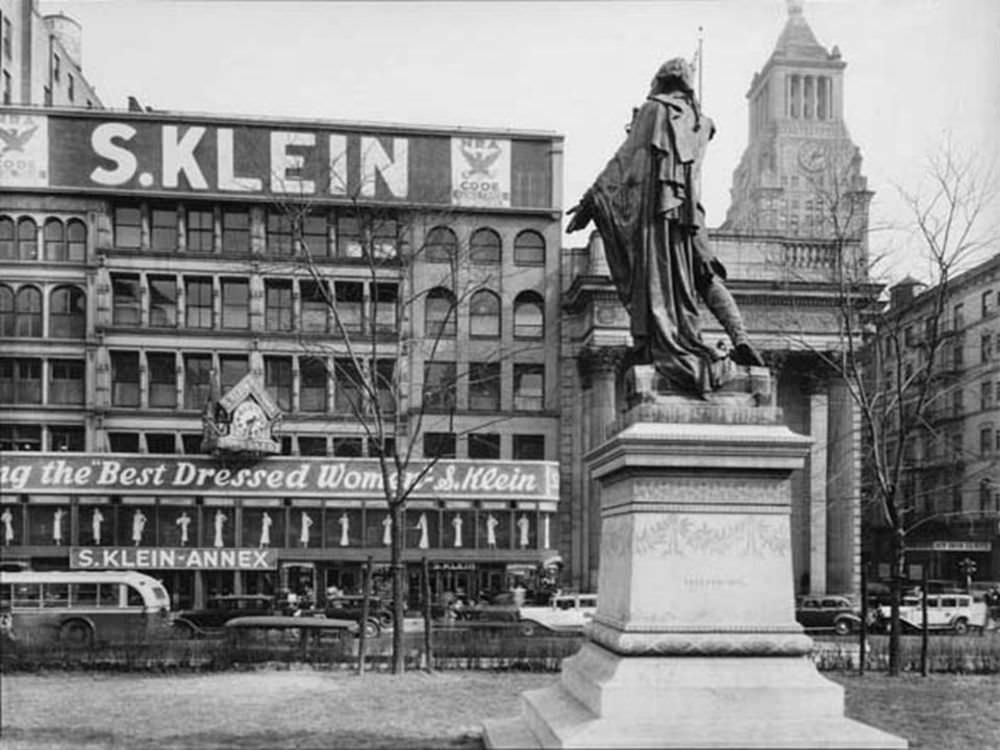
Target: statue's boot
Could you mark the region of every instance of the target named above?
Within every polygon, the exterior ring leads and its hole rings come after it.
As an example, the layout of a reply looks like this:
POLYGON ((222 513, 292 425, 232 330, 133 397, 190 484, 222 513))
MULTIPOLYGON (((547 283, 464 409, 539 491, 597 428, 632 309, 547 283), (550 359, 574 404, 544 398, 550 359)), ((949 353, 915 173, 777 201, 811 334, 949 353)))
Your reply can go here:
POLYGON ((702 292, 702 296, 707 306, 723 327, 734 345, 730 357, 735 364, 742 366, 765 366, 763 359, 750 342, 738 307, 731 294, 720 279, 713 276, 702 292))

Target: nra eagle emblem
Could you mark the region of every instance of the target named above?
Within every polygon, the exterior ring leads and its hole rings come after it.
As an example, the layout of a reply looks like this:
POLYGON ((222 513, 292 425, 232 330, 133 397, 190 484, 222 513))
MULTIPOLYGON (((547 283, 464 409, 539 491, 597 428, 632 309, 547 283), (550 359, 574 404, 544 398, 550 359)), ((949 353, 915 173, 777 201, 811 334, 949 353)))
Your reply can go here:
POLYGON ((26 129, 20 130, 13 128, 0 127, 0 141, 3 148, 0 151, 0 157, 11 151, 23 153, 26 146, 38 129, 38 125, 36 124, 26 129))
POLYGON ((468 171, 463 171, 462 176, 468 178, 477 175, 488 177, 493 177, 491 169, 494 163, 499 159, 503 152, 501 146, 494 139, 463 139, 461 146, 461 152, 469 167, 468 171))

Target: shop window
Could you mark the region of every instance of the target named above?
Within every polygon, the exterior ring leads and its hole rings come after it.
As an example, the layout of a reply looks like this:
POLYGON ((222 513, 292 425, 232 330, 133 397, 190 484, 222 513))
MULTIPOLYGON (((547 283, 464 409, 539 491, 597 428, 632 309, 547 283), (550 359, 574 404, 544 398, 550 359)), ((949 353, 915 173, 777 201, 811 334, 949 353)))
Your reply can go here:
POLYGON ((151 211, 151 249, 160 252, 175 252, 178 245, 178 219, 177 210, 173 208, 154 207, 151 211))
POLYGON ((326 293, 321 283, 310 281, 300 281, 302 314, 301 321, 301 331, 306 332, 327 332, 327 315, 328 309, 326 293))
POLYGON ((545 460, 545 436, 532 434, 515 434, 512 438, 512 456, 514 460, 545 460))
POLYGON ((292 362, 290 357, 277 357, 269 356, 264 358, 265 380, 265 386, 280 409, 286 412, 291 410, 292 396, 292 362))
POLYGON ((442 410, 449 410, 454 409, 456 402, 456 363, 440 361, 425 363, 424 372, 423 405, 425 409, 442 410))
POLYGON ((289 256, 293 255, 293 225, 289 216, 282 212, 269 211, 267 217, 266 249, 268 254, 274 255, 289 256))
POLYGON ((41 451, 42 447, 41 427, 37 425, 29 425, 6 422, 0 422, 0 450, 11 451, 41 451))
POLYGON ((337 457, 360 458, 362 456, 363 439, 356 437, 333 437, 333 455, 337 457))
POLYGON ((293 327, 293 305, 292 282, 288 280, 265 280, 265 323, 267 331, 291 331, 293 327))
POLYGON ((220 369, 220 386, 222 394, 226 393, 236 385, 248 372, 248 360, 246 356, 238 355, 223 355, 219 357, 220 369))
POLYGON ((371 292, 373 309, 373 316, 376 333, 395 333, 398 329, 397 319, 398 315, 398 285, 394 283, 373 283, 371 287, 371 292))
POLYGON ((199 277, 185 277, 185 288, 186 324, 188 328, 212 328, 213 298, 212 279, 199 277))
POLYGON ((500 336, 501 325, 500 312, 500 298, 492 292, 487 290, 480 290, 473 294, 470 301, 470 337, 495 338, 500 336))
POLYGON ((211 395, 212 363, 211 355, 205 354, 186 354, 184 358, 184 371, 185 375, 184 388, 184 409, 203 409, 211 395))
POLYGON ((149 381, 149 407, 154 408, 177 408, 177 380, 176 359, 173 353, 156 352, 147 354, 147 362, 149 381))
POLYGON ((117 406, 135 407, 140 405, 139 352, 112 351, 110 354, 112 378, 112 405, 117 406))
MULTIPOLYGON (((337 334, 343 331, 349 334, 354 333, 360 333, 363 329, 363 284, 354 282, 338 282, 334 284, 337 324, 337 334)), ((324 315, 326 307, 324 303, 324 315)))
POLYGON ((186 246, 188 252, 205 254, 212 253, 214 249, 214 219, 212 210, 200 210, 188 209, 186 216, 186 246))
POLYGON ((514 367, 514 410, 531 411, 541 411, 544 407, 544 365, 536 364, 528 364, 516 363, 514 367))
MULTIPOLYGON (((242 537, 244 546, 279 547, 285 546, 285 535, 284 512, 281 507, 247 507, 245 504, 242 513, 242 537)), ((244 589, 256 593, 252 586, 244 589)))
POLYGON ((62 222, 57 219, 47 219, 44 225, 43 234, 45 253, 45 259, 49 261, 63 261, 67 260, 67 252, 65 232, 65 228, 62 222))
POLYGON ((86 257, 87 241, 87 232, 85 224, 81 221, 77 220, 70 220, 67 225, 67 260, 79 262, 85 261, 86 257))
POLYGON ((321 359, 308 357, 300 359, 300 411, 307 412, 327 412, 327 372, 326 363, 321 359))
POLYGON ((299 436, 298 440, 299 454, 303 456, 327 456, 327 439, 324 437, 315 437, 299 436))
POLYGON ((23 286, 17 291, 14 301, 14 335, 18 337, 42 337, 42 302, 41 293, 38 288, 31 286, 23 286))
POLYGON ((328 247, 328 223, 326 215, 306 215, 301 219, 302 231, 301 241, 309 257, 316 258, 329 256, 328 247))
POLYGON ((138 250, 141 246, 141 210, 136 206, 117 206, 114 210, 113 220, 114 224, 114 246, 120 249, 138 250))
POLYGON ((223 279, 221 283, 222 291, 222 327, 230 329, 246 329, 249 325, 249 281, 244 279, 223 279))
POLYGON ((542 338, 544 334, 544 306, 542 296, 532 291, 521 292, 516 298, 514 305, 514 334, 516 338, 542 338))
POLYGON ((423 436, 423 452, 425 458, 452 459, 456 457, 456 437, 454 432, 425 432, 423 436))
POLYGON ((470 433, 468 436, 468 457, 471 459, 487 459, 491 460, 500 458, 500 435, 496 433, 470 433))
POLYGON ((53 425, 49 427, 51 446, 51 450, 56 451, 77 452, 81 452, 85 451, 85 431, 83 426, 75 426, 53 425))
POLYGON ((424 252, 427 262, 450 263, 457 259, 458 249, 458 243, 455 233, 447 227, 435 227, 427 235, 424 245, 424 252))
POLYGON ((469 368, 469 397, 468 404, 470 410, 485 411, 500 411, 500 364, 496 362, 489 363, 470 363, 469 368))
POLYGON ((425 300, 425 336, 429 338, 450 338, 456 336, 456 303, 454 295, 448 290, 438 287, 429 291, 425 300))
POLYGON ((138 275, 112 275, 113 325, 126 326, 138 326, 141 322, 141 312, 140 281, 138 275))
POLYGON ((32 358, 0 358, 0 402, 15 404, 40 404, 42 392, 41 383, 41 360, 32 358))
POLYGON ((248 211, 227 211, 222 212, 222 249, 225 254, 248 254, 250 249, 250 219, 248 211))
POLYGON ((501 243, 500 236, 493 230, 483 228, 473 233, 470 242, 470 262, 477 264, 499 265, 501 261, 501 243))
POLYGON ((109 432, 108 437, 109 445, 111 452, 120 453, 139 453, 139 433, 133 432, 109 432))
POLYGON ((9 260, 16 259, 17 255, 15 239, 15 224, 12 218, 4 216, 0 216, 0 259, 9 260))
POLYGON ((514 242, 514 262, 518 265, 545 265, 545 241, 541 234, 532 230, 524 230, 517 235, 514 242))
POLYGON ((405 534, 404 539, 404 546, 411 549, 425 550, 431 548, 436 548, 440 546, 440 514, 437 510, 421 509, 410 509, 405 512, 404 521, 405 534))
POLYGON ((11 337, 15 335, 15 331, 14 292, 9 286, 0 284, 0 336, 7 337, 11 337))
POLYGON ((49 361, 49 368, 50 378, 48 394, 49 404, 69 404, 82 405, 85 400, 85 369, 83 360, 54 359, 49 361))
POLYGON ((76 287, 65 286, 54 289, 51 296, 50 323, 49 336, 56 338, 84 338, 86 326, 86 298, 84 292, 76 287))
POLYGON ((33 219, 25 217, 19 220, 17 226, 17 258, 21 260, 34 260, 38 259, 38 244, 37 225, 33 219))
POLYGON ((177 321, 177 285, 175 277, 165 276, 149 276, 147 280, 149 291, 149 321, 151 327, 176 327, 177 321))
POLYGON ((335 412, 343 414, 357 414, 363 409, 363 392, 360 372, 352 360, 338 357, 335 361, 334 371, 335 379, 335 412))

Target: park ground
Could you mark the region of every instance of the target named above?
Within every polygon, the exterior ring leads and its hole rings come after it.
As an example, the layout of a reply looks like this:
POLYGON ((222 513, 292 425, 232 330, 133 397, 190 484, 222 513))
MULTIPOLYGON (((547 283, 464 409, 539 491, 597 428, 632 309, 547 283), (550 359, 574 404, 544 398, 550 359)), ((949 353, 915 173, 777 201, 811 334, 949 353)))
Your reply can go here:
MULTIPOLYGON (((559 677, 550 673, 488 672, 412 672, 399 676, 373 672, 360 677, 350 672, 291 668, 208 674, 152 675, 55 672, 5 675, 0 678, 0 747, 4 750, 133 750, 148 749, 263 750, 329 748, 462 748, 479 748, 482 719, 516 715, 520 691, 549 685, 559 677)), ((891 679, 882 674, 855 675, 827 674, 846 687, 847 715, 909 739, 913 750, 962 750, 1000 747, 1000 676, 908 675, 891 679)))

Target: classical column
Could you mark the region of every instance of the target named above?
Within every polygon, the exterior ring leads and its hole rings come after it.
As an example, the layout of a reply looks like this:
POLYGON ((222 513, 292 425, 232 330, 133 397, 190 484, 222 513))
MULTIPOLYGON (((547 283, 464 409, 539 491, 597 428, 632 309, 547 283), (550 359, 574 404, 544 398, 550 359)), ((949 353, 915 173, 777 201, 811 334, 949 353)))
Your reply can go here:
POLYGON ((810 536, 809 557, 809 590, 811 594, 827 594, 827 518, 828 506, 827 483, 828 451, 828 420, 829 402, 825 383, 821 380, 813 381, 809 396, 809 422, 812 441, 809 458, 809 532, 810 536))
POLYGON ((831 379, 828 389, 829 397, 829 457, 830 473, 827 530, 828 587, 831 592, 854 594, 859 590, 861 544, 860 521, 861 431, 860 412, 843 379, 831 379))

